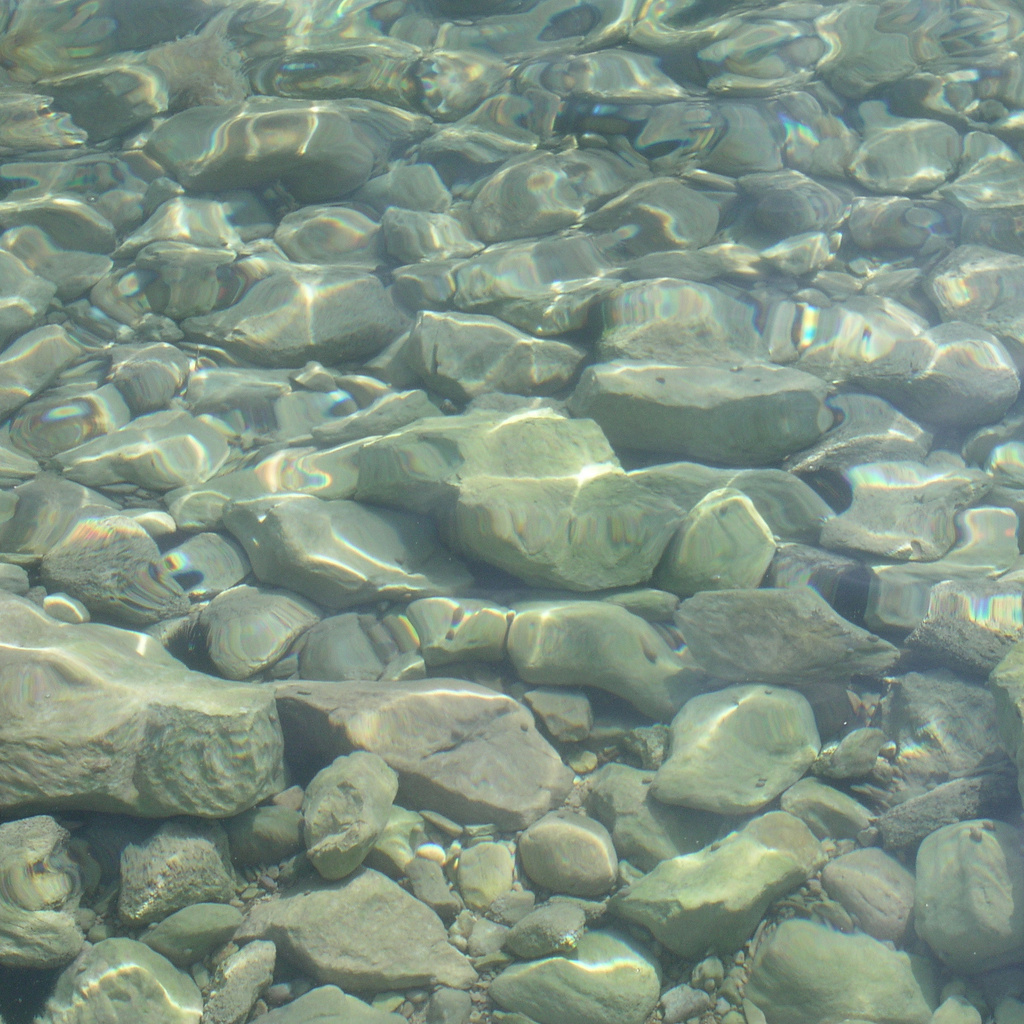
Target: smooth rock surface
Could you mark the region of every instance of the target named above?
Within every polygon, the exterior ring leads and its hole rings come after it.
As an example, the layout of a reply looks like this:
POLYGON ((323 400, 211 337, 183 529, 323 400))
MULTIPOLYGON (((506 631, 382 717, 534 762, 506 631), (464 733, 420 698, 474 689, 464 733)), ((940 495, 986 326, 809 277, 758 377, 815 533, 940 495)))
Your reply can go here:
POLYGON ((535 883, 556 893, 591 898, 603 896, 614 886, 618 875, 618 862, 611 836, 600 822, 586 816, 555 810, 530 825, 519 838, 518 851, 524 872, 535 883))
POLYGON ((820 742, 811 706, 801 694, 779 687, 755 686, 735 686, 692 697, 673 720, 670 754, 655 775, 651 793, 659 802, 723 814, 744 814, 759 810, 802 776, 818 753, 820 742))

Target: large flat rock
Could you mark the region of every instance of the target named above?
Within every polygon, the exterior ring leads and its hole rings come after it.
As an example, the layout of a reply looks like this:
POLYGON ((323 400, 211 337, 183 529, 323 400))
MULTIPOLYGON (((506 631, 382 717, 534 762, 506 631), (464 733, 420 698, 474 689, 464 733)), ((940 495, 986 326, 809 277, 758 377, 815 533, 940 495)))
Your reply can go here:
POLYGON ((379 754, 400 775, 399 803, 438 811, 464 823, 488 822, 510 829, 524 828, 562 800, 571 786, 572 773, 535 727, 531 713, 515 700, 485 687, 454 678, 406 682, 317 682, 287 683, 277 686, 278 703, 289 758, 315 769, 357 749, 379 754))
POLYGON ((421 985, 443 985, 466 989, 477 979, 469 960, 448 943, 444 925, 434 912, 387 877, 370 869, 362 869, 347 881, 301 890, 254 907, 235 935, 236 940, 268 939, 276 944, 281 957, 322 983, 338 985, 347 991, 369 994, 421 985))
POLYGON ((152 639, 137 633, 97 624, 70 625, 57 622, 28 600, 0 593, 0 809, 93 810, 157 817, 182 814, 220 818, 237 814, 282 789, 282 736, 271 689, 227 683, 185 668, 152 639))

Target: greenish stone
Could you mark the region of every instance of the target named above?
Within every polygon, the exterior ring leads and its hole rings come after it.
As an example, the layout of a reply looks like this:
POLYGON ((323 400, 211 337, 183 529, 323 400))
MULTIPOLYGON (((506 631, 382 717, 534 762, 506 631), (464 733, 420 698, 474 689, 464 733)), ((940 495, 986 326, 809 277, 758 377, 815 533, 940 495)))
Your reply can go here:
POLYGON ((547 395, 556 393, 570 382, 585 355, 580 348, 563 342, 535 338, 491 316, 424 311, 420 313, 409 333, 403 352, 409 366, 427 388, 457 402, 467 402, 480 395, 493 392, 521 395, 547 395))
POLYGON ((697 666, 719 679, 742 682, 752 679, 792 686, 847 680, 854 675, 880 675, 894 663, 899 653, 893 645, 842 618, 811 588, 767 588, 755 590, 705 591, 681 603, 675 617, 697 666))
POLYGON ((491 997, 506 1010, 525 1015, 539 1024, 642 1024, 657 1003, 660 991, 660 971, 656 961, 632 941, 611 930, 590 931, 579 941, 576 958, 555 957, 510 966, 491 982, 491 997))
POLYGON ((611 901, 613 912, 648 929, 663 944, 683 957, 696 957, 710 948, 725 953, 736 948, 750 937, 770 903, 796 888, 824 863, 825 857, 817 840, 800 820, 784 812, 773 811, 752 820, 747 826, 698 852, 665 860, 611 901))
POLYGON ((803 778, 783 793, 780 803, 782 809, 802 819, 819 839, 853 839, 871 824, 873 816, 869 810, 852 797, 831 786, 822 783, 812 778, 803 778))
POLYGON ((0 419, 6 419, 39 392, 43 391, 82 353, 82 346, 60 325, 45 325, 23 334, 4 349, 0 361, 0 419))
POLYGON ((282 789, 283 740, 272 690, 230 683, 187 669, 148 636, 99 624, 59 624, 30 602, 0 590, 0 660, 37 679, 62 680, 60 701, 46 713, 27 691, 17 701, 10 695, 0 727, 0 745, 5 753, 0 769, 0 806, 8 811, 28 806, 129 813, 147 818, 184 814, 217 819, 239 813, 282 789), (54 715, 59 715, 60 745, 53 747, 54 715))
POLYGON ((508 653, 519 677, 531 685, 596 687, 625 699, 643 713, 657 719, 668 719, 702 686, 702 677, 686 665, 650 623, 615 605, 599 601, 522 605, 513 619, 508 636, 508 653))
POLYGON ((239 910, 228 904, 203 902, 186 907, 151 925, 140 935, 139 940, 165 957, 178 967, 186 968, 192 964, 205 959, 208 954, 228 941, 242 922, 243 916, 239 910))
POLYGON ((721 814, 746 814, 760 809, 801 777, 817 755, 820 744, 812 707, 802 695, 786 688, 755 685, 730 687, 693 697, 673 720, 670 755, 655 775, 651 792, 658 801, 721 814))
POLYGON ((405 873, 407 866, 414 857, 416 847, 426 840, 424 818, 417 812, 393 805, 389 813, 388 819, 372 850, 368 854, 366 860, 367 865, 390 875, 400 875, 405 873))
POLYGON ((776 546, 771 530, 748 497, 739 491, 727 488, 713 491, 703 497, 687 514, 664 554, 654 580, 664 588, 685 597, 703 590, 753 588, 759 585, 775 553, 776 546))
POLYGON ((1018 768, 1018 785, 1024 793, 1024 641, 1014 645, 989 676, 988 687, 994 696, 996 719, 1001 743, 1018 768))
POLYGON ((523 959, 535 959, 555 954, 572 956, 585 930, 586 916, 581 908, 568 902, 551 902, 531 912, 514 924, 505 937, 504 945, 507 950, 523 959))
POLYGON ((617 880, 618 860, 610 835, 601 823, 584 815, 565 810, 551 812, 531 824, 519 837, 518 852, 525 874, 539 886, 560 894, 592 898, 601 897, 611 890, 617 880))
POLYGON ((812 771, 819 776, 843 780, 860 778, 868 774, 874 769, 880 751, 886 740, 885 732, 876 728, 855 728, 837 742, 833 741, 823 747, 812 766, 812 771))
POLYGON ((712 366, 677 366, 620 360, 587 367, 568 405, 574 415, 597 420, 613 445, 629 449, 664 453, 724 465, 755 466, 774 462, 815 442, 832 424, 832 412, 824 405, 828 385, 807 373, 781 366, 745 364, 732 368, 712 366))
POLYGON ((494 842, 481 842, 468 847, 460 854, 456 878, 459 890, 467 905, 473 910, 486 911, 494 901, 511 890, 515 871, 514 857, 505 844, 494 842))
POLYGON ((929 834, 919 846, 916 863, 915 929, 942 961, 959 972, 973 974, 1019 962, 1024 952, 1024 860, 1017 831, 1000 821, 976 820, 948 825, 929 834))
POLYGON ((792 473, 776 469, 719 469, 691 462, 673 462, 631 471, 630 476, 648 490, 671 501, 683 513, 689 512, 704 496, 717 489, 735 489, 748 497, 775 537, 785 540, 816 544, 823 524, 833 513, 831 507, 801 479, 792 473))
POLYGON ((254 905, 236 935, 238 943, 261 938, 274 942, 281 957, 302 964, 304 972, 316 980, 369 995, 421 985, 441 984, 468 989, 477 979, 470 962, 449 943, 445 927, 434 912, 394 882, 373 870, 362 868, 339 883, 327 883, 289 891, 275 900, 254 905))
POLYGON ((125 938, 110 938, 90 947, 58 977, 51 995, 37 1020, 39 1024, 198 1024, 203 1012, 203 1001, 199 989, 190 977, 161 955, 140 942, 125 938))
POLYGON ((460 661, 498 661, 504 656, 506 636, 512 616, 511 610, 486 601, 463 598, 439 598, 420 599, 409 604, 406 613, 420 641, 420 650, 427 665, 433 667, 460 661))
POLYGON ((270 1011, 262 1016, 262 1024, 336 1024, 339 1020, 348 1024, 401 1024, 407 1019, 400 1015, 379 1010, 333 985, 324 985, 311 990, 288 1004, 270 1011))
POLYGON ((819 1024, 823 1021, 863 1021, 875 1024, 930 1024, 935 1003, 935 987, 932 968, 927 960, 896 951, 867 935, 846 935, 828 927, 801 920, 784 921, 759 948, 745 992, 746 998, 761 1010, 768 1024, 819 1024))
POLYGON ((234 503, 224 511, 224 525, 244 547, 258 579, 292 589, 324 606, 338 610, 380 599, 402 599, 456 592, 471 582, 467 569, 440 546, 430 522, 422 518, 386 509, 372 509, 352 501, 324 501, 309 495, 285 495, 234 503))
POLYGON ((68 845, 70 834, 51 817, 39 815, 0 824, 0 877, 3 881, 0 903, 0 965, 8 969, 60 969, 74 959, 83 946, 84 938, 76 919, 82 887, 82 878, 77 863, 69 856, 68 845))
POLYGON ((540 720, 546 730, 554 739, 566 742, 581 742, 589 736, 593 723, 593 714, 590 701, 583 692, 562 691, 552 688, 540 688, 524 692, 523 700, 540 720))
POLYGON ((643 872, 651 871, 659 862, 684 854, 695 852, 710 843, 720 832, 729 819, 705 812, 666 806, 654 799, 650 791, 655 773, 613 762, 600 768, 594 775, 587 802, 588 813, 602 823, 610 831, 618 856, 643 872))
POLYGON ((331 880, 343 878, 358 867, 384 831, 398 787, 398 776, 379 755, 356 750, 352 754, 336 758, 332 764, 318 772, 306 787, 303 802, 303 833, 309 859, 320 875, 331 880))

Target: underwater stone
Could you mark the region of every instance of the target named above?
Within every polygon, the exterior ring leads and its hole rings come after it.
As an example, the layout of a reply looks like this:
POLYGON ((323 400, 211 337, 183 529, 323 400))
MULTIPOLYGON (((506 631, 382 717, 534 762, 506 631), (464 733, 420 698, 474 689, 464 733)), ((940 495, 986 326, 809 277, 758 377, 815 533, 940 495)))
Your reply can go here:
POLYGON ((1018 962, 1024 949, 1024 862, 1016 830, 1001 821, 977 820, 946 826, 926 837, 919 847, 916 860, 915 929, 942 961, 959 971, 972 974, 1018 962))
POLYGON ((658 941, 684 958, 695 958, 709 949, 724 953, 744 942, 753 932, 770 903, 802 884, 826 859, 817 840, 800 820, 785 812, 773 811, 755 818, 744 827, 700 851, 666 860, 611 900, 614 913, 649 929, 658 941))
POLYGON ((79 904, 82 885, 79 868, 68 852, 69 833, 50 817, 40 815, 0 824, 0 965, 6 968, 50 969, 63 967, 77 955, 85 939, 74 917, 79 904))
POLYGON ((669 718, 703 685, 703 677, 675 653, 653 626, 622 608, 599 600, 578 602, 529 604, 518 607, 508 633, 508 654, 520 678, 531 685, 597 687, 628 701, 643 713, 657 719, 669 718))
POLYGON ((25 806, 129 813, 150 818, 186 813, 203 817, 224 817, 237 813, 278 791, 281 785, 282 740, 273 695, 258 688, 233 685, 187 669, 147 636, 98 624, 66 625, 56 622, 28 601, 0 592, 0 685, 8 715, 0 726, 0 740, 7 754, 0 770, 0 806, 11 811, 25 806), (25 692, 23 682, 27 671, 40 682, 33 692, 25 692), (119 749, 118 759, 109 758, 111 743, 119 749))
POLYGON ((821 880, 829 896, 839 901, 856 920, 859 927, 874 938, 898 944, 902 942, 913 911, 915 887, 914 875, 893 857, 874 847, 854 850, 830 860, 822 871, 821 880))
POLYGON ((788 689, 760 685, 728 687, 691 698, 673 720, 670 754, 654 776, 651 792, 657 801, 726 815, 752 813, 768 803, 803 776, 819 751, 820 742, 811 704, 800 694, 788 689))
POLYGON ((536 730, 531 713, 518 702, 491 689, 461 680, 432 679, 420 681, 280 684, 277 689, 280 715, 291 757, 321 765, 359 748, 378 754, 400 775, 400 802, 437 811, 463 823, 491 822, 510 829, 523 828, 561 801, 571 788, 572 773, 536 730), (418 730, 411 736, 408 722, 416 721, 418 730))
POLYGON ((331 880, 343 878, 359 866, 384 830, 398 787, 398 777, 379 755, 356 751, 349 755, 337 758, 327 767, 318 772, 306 787, 303 802, 303 830, 308 858, 322 877, 331 880))
POLYGON ((199 1024, 203 1011, 203 1000, 199 989, 188 974, 176 968, 170 961, 141 942, 119 937, 105 939, 88 948, 59 976, 38 1020, 40 1024, 106 1024, 137 1024, 141 1019, 150 1024, 199 1024), (108 1007, 112 1011, 99 1016, 98 1007, 108 1007))
POLYGON ((704 590, 758 587, 776 551, 776 544, 771 530, 748 497, 738 490, 723 488, 709 492, 688 512, 664 554, 655 578, 657 584, 682 597, 704 590))
POLYGON ((502 1007, 542 1024, 642 1024, 658 1002, 661 978, 658 963, 635 942, 612 930, 589 930, 580 940, 573 960, 560 956, 512 965, 496 977, 490 984, 491 997, 502 1007))
POLYGON ((266 939, 274 942, 281 957, 301 963, 315 980, 367 995, 416 986, 442 984, 467 989, 477 978, 469 960, 448 943, 444 925, 433 911, 388 878, 365 867, 340 884, 326 883, 287 893, 279 899, 253 906, 236 935, 236 941, 266 939))
POLYGON ((820 1024, 822 1020, 847 1021, 884 1021, 888 1024, 930 1024, 936 1000, 936 989, 932 967, 926 959, 897 951, 866 935, 845 935, 826 926, 802 920, 783 921, 758 950, 746 989, 745 997, 759 1009, 769 1024, 820 1024))
POLYGON ((828 386, 810 375, 779 366, 742 364, 736 370, 709 366, 683 367, 616 360, 587 368, 568 405, 574 415, 596 419, 613 445, 692 458, 713 463, 744 466, 771 463, 816 441, 832 423, 832 414, 824 405, 828 386))
POLYGON ((554 811, 534 822, 519 836, 518 853, 526 875, 539 886, 557 893, 588 898, 597 898, 606 895, 615 885, 618 875, 618 861, 611 837, 601 823, 583 815, 566 811, 554 811))
POLYGON ((223 514, 224 525, 245 548, 257 579, 283 586, 335 611, 379 599, 399 600, 453 593, 469 585, 471 579, 466 569, 441 547, 429 522, 421 517, 384 509, 372 509, 350 501, 324 501, 309 495, 283 495, 279 497, 231 503, 223 514))
POLYGON ((799 587, 791 588, 702 592, 681 603, 675 618, 688 644, 688 650, 700 668, 719 679, 741 682, 757 679, 769 684, 800 686, 848 679, 854 675, 880 675, 895 662, 899 652, 893 645, 841 618, 814 590, 799 587))

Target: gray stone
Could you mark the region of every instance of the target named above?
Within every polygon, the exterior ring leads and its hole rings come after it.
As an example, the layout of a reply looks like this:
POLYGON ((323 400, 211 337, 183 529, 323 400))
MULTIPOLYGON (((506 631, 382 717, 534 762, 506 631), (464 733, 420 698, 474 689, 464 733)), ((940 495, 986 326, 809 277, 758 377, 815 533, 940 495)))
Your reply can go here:
POLYGON ((987 676, 1024 636, 1024 583, 986 579, 968 580, 944 580, 931 588, 927 613, 905 641, 916 657, 927 663, 978 676, 987 676))
POLYGON ((81 344, 60 325, 44 325, 23 334, 6 347, 0 357, 0 415, 0 421, 5 420, 33 397, 47 388, 83 351, 81 344))
POLYGON ((412 888, 413 895, 437 914, 446 925, 450 925, 465 906, 459 894, 450 889, 442 866, 435 861, 423 856, 411 855, 404 869, 412 888))
POLYGON ((78 865, 70 857, 67 846, 70 835, 52 817, 35 816, 0 824, 0 924, 0 965, 9 968, 51 969, 63 967, 76 956, 82 947, 84 938, 75 918, 82 886, 78 865))
POLYGON ((982 1018, 978 1009, 963 996, 951 995, 942 1002, 932 1015, 930 1024, 982 1024, 982 1018))
POLYGON ((323 619, 304 634, 299 655, 299 674, 304 679, 327 680, 372 680, 380 677, 384 669, 384 665, 363 624, 363 617, 355 613, 344 613, 323 619))
POLYGON ((226 678, 240 680, 247 679, 271 667, 287 653, 296 639, 320 619, 312 604, 287 592, 243 585, 234 587, 217 595, 199 614, 199 627, 205 631, 207 652, 219 672, 226 678))
POLYGON ((740 491, 724 488, 709 492, 687 514, 665 552, 655 577, 657 584, 683 597, 705 590, 758 587, 777 549, 771 530, 749 498, 740 491))
POLYGON ((931 965, 923 958, 895 951, 867 935, 847 935, 808 921, 792 920, 781 923, 772 935, 760 945, 746 989, 746 998, 760 1010, 768 1024, 820 1024, 823 1020, 881 1022, 888 1024, 930 1024, 936 994, 931 965))
POLYGON ((236 542, 217 533, 203 532, 190 537, 181 544, 164 552, 162 560, 165 567, 191 598, 198 600, 208 599, 242 582, 250 570, 245 553, 236 542))
POLYGON ((991 482, 981 471, 907 462, 867 464, 850 468, 843 474, 852 489, 852 503, 846 511, 830 519, 823 525, 819 543, 826 548, 859 552, 902 561, 935 561, 949 552, 957 538, 954 523, 956 513, 978 502, 990 490, 991 482))
POLYGON ((187 317, 181 327, 192 341, 215 345, 258 365, 276 367, 299 367, 312 358, 334 363, 375 354, 398 335, 407 322, 377 277, 341 267, 286 264, 254 284, 235 305, 203 315, 187 317))
POLYGON ((313 441, 321 445, 339 445, 349 441, 389 434, 419 420, 438 416, 438 409, 421 389, 408 391, 388 392, 376 398, 363 408, 346 416, 314 426, 312 430, 313 441))
POLYGON ((877 462, 923 460, 930 448, 932 435, 917 423, 905 416, 882 398, 855 393, 842 393, 829 398, 828 405, 836 413, 838 421, 817 443, 785 460, 788 468, 795 473, 811 473, 822 470, 841 472, 853 466, 877 462))
POLYGON ((891 644, 839 617, 816 592, 808 588, 781 588, 773 589, 717 591, 702 592, 682 603, 675 616, 697 666, 719 679, 740 682, 753 680, 796 686, 849 679, 853 675, 880 675, 895 662, 898 652, 891 644))
POLYGON ((552 688, 539 688, 523 693, 523 700, 553 738, 563 742, 581 742, 589 736, 594 721, 591 703, 584 693, 577 691, 564 691, 552 688))
POLYGON ((426 1018, 426 1024, 467 1024, 473 1009, 472 999, 469 993, 452 988, 442 987, 433 992, 428 1002, 426 1018))
POLYGON ((635 943, 613 930, 590 931, 580 940, 575 960, 559 956, 510 966, 491 982, 490 991, 492 999, 507 1010, 523 1014, 540 1024, 642 1024, 657 1003, 660 990, 660 971, 656 961, 635 943))
POLYGON ((223 822, 228 838, 233 861, 243 865, 264 865, 277 863, 302 849, 302 816, 297 810, 286 806, 271 805, 253 808, 223 822))
POLYGON ((673 720, 670 755, 655 774, 651 794, 662 803, 681 805, 719 814, 746 814, 759 810, 801 777, 813 761, 821 747, 812 707, 801 694, 784 688, 752 685, 731 687, 693 697, 673 720))
POLYGON ((182 819, 173 819, 164 823, 151 838, 140 844, 129 843, 121 853, 118 912, 125 921, 136 926, 159 920, 193 903, 230 901, 235 895, 235 877, 231 867, 227 836, 219 823, 182 819))
POLYGON ((398 777, 379 755, 356 751, 349 755, 336 758, 331 765, 317 773, 306 787, 303 803, 303 831, 308 858, 322 877, 335 880, 345 877, 359 866, 384 830, 398 786, 398 777))
POLYGON ((282 788, 282 739, 273 692, 226 682, 186 669, 152 639, 99 624, 62 625, 26 600, 0 592, 0 685, 6 713, 0 725, 0 744, 6 752, 0 770, 0 806, 9 812, 25 806, 129 813, 150 817, 189 814, 219 818, 239 813, 282 788), (26 672, 39 682, 31 691, 24 690, 26 672))
POLYGON ((0 345, 5 345, 12 339, 38 324, 56 291, 56 286, 44 278, 33 273, 20 259, 6 251, 0 251, 0 306, 0 345))
POLYGON ((449 213, 411 210, 393 206, 384 210, 381 220, 381 229, 388 254, 403 263, 414 264, 424 261, 445 260, 470 256, 484 248, 483 243, 472 237, 463 221, 449 213))
POLYGON ((898 945, 902 943, 914 907, 915 877, 892 857, 877 848, 856 849, 831 860, 822 869, 821 880, 828 895, 842 904, 864 932, 881 941, 890 941, 898 945))
POLYGON ((95 615, 130 625, 147 625, 163 619, 188 613, 189 603, 187 596, 163 565, 157 544, 141 526, 123 515, 81 518, 62 540, 49 549, 42 559, 42 581, 48 589, 62 591, 81 601, 95 615))
POLYGON ((209 953, 228 942, 244 919, 239 910, 229 904, 200 902, 184 907, 150 926, 140 934, 139 941, 144 943, 179 967, 186 968, 194 963, 204 960, 209 953))
POLYGON ((702 685, 704 678, 675 653, 652 625, 622 608, 599 600, 522 606, 513 619, 508 636, 508 654, 518 675, 525 683, 547 686, 584 686, 600 688, 626 700, 643 713, 657 719, 670 718, 702 685))
POLYGON ((1006 823, 982 819, 957 823, 937 830, 922 841, 916 862, 915 929, 942 961, 960 972, 972 974, 1019 962, 1024 950, 1024 861, 1017 832, 1006 823))
POLYGON ((335 1024, 339 1020, 343 1020, 348 1024, 401 1024, 406 1018, 394 1013, 386 1013, 371 1006, 356 997, 346 994, 335 985, 324 985, 311 990, 293 1001, 262 1016, 262 1024, 335 1024))
POLYGON ((41 1024, 137 1024, 199 1024, 203 1010, 202 995, 190 977, 148 946, 127 938, 109 938, 89 947, 58 977, 51 994, 37 1020, 41 1024))
POLYGON ((107 434, 56 454, 55 458, 68 478, 89 486, 101 487, 127 483, 159 492, 203 482, 216 473, 227 461, 228 449, 224 436, 210 424, 179 408, 160 411, 137 417, 129 423, 107 434))
POLYGON ((522 959, 535 959, 556 954, 572 956, 585 930, 586 916, 581 908, 567 901, 548 903, 527 914, 513 925, 505 937, 504 947, 522 959))
POLYGON ((800 820, 784 812, 774 811, 755 818, 742 829, 700 851, 666 860, 611 900, 614 913, 645 927, 664 945, 685 958, 696 957, 710 948, 724 953, 737 947, 750 937, 770 903, 799 886, 824 863, 825 857, 817 840, 800 820))
POLYGON ((202 1024, 239 1024, 247 1019, 257 1000, 273 980, 276 952, 273 942, 253 941, 231 954, 218 964, 204 1008, 202 1024))
POLYGON ((779 803, 782 809, 800 818, 819 839, 853 839, 872 823, 873 817, 870 811, 852 797, 831 786, 822 783, 813 778, 803 778, 784 792, 779 803))
POLYGON ((530 712, 513 699, 488 688, 460 680, 432 679, 418 682, 321 684, 311 683, 281 684, 277 689, 279 711, 290 750, 297 760, 321 765, 358 748, 378 754, 400 775, 399 800, 407 805, 432 809, 464 823, 490 822, 512 829, 523 828, 564 798, 571 786, 571 774, 552 747, 537 733, 530 712), (416 730, 410 734, 409 722, 417 722, 416 730))
POLYGON ((416 377, 433 392, 463 403, 483 394, 494 392, 524 395, 548 395, 559 391, 571 381, 584 356, 582 349, 562 342, 534 338, 493 317, 480 315, 424 311, 418 314, 403 349, 404 356, 416 377))
POLYGON ((444 984, 457 988, 468 988, 477 978, 468 960, 448 944, 445 929, 435 913, 384 876, 365 867, 340 884, 310 888, 252 907, 235 940, 268 939, 276 944, 280 957, 295 963, 321 983, 336 984, 354 992, 370 994, 420 985, 444 984))
POLYGON ((808 374, 778 366, 743 364, 736 370, 707 366, 681 368, 665 364, 656 365, 617 360, 587 368, 568 405, 574 415, 595 418, 614 446, 669 454, 718 464, 747 466, 771 463, 814 443, 832 423, 832 414, 824 404, 827 385, 808 374))
POLYGON ((683 984, 667 990, 661 994, 661 1004, 664 1024, 679 1024, 694 1017, 698 1017, 712 1006, 713 1001, 710 994, 702 990, 693 988, 689 985, 683 984))
POLYGON ((875 768, 878 755, 886 740, 885 732, 876 728, 854 728, 837 742, 832 742, 823 747, 812 766, 812 771, 818 776, 842 780, 866 776, 875 768))
POLYGON ((471 583, 467 570, 437 543, 432 526, 423 518, 389 510, 370 509, 350 501, 323 501, 311 496, 283 496, 231 504, 224 512, 224 524, 245 548, 257 578, 270 584, 283 585, 330 609, 342 609, 377 600, 397 600, 455 592, 471 583))
MULTIPOLYGON (((1024 785, 1024 776, 1020 775, 1024 767, 1024 646, 1018 644, 1013 646, 989 677, 989 688, 994 698, 994 712, 997 725, 999 740, 1003 748, 1012 759, 1018 770, 1018 786, 1024 785)), ((977 722, 977 728, 984 729, 984 722, 977 722)))
POLYGON ((425 663, 431 668, 461 661, 500 661, 505 653, 505 639, 513 615, 510 610, 490 602, 472 599, 424 598, 409 604, 405 612, 419 639, 419 647, 425 663))
POLYGON ((655 494, 672 501, 681 513, 687 513, 705 496, 718 489, 736 490, 746 495, 778 539, 816 544, 823 524, 833 513, 832 509, 813 489, 792 473, 774 469, 718 469, 690 462, 678 462, 657 465, 632 471, 630 477, 655 494))
POLYGON ((668 278, 632 281, 613 289, 602 301, 600 307, 603 329, 595 352, 600 362, 624 359, 679 365, 739 363, 762 354, 760 337, 753 326, 753 308, 713 286, 668 278))
POLYGON ((668 807, 654 799, 650 791, 655 773, 613 762, 602 767, 595 773, 587 801, 587 811, 610 831, 618 856, 644 872, 651 871, 660 862, 682 854, 694 852, 709 844, 720 832, 724 820, 720 816, 684 808, 668 807))
POLYGON ((291 259, 299 263, 326 264, 343 264, 373 271, 382 260, 380 224, 355 208, 344 206, 305 206, 283 215, 274 232, 274 240, 291 259))
POLYGON ((456 878, 460 893, 470 909, 480 912, 486 911, 496 900, 510 892, 515 874, 515 861, 512 853, 504 843, 485 841, 468 846, 460 854, 456 878))
POLYGON ((618 862, 611 836, 599 821, 568 811, 554 811, 534 822, 519 836, 518 851, 526 875, 536 884, 557 893, 592 898, 606 895, 617 882, 618 862))
POLYGON ((892 849, 913 848, 924 838, 941 827, 990 815, 1007 815, 1018 798, 1016 769, 1008 759, 978 768, 969 777, 954 779, 895 805, 882 813, 875 822, 885 847, 892 849))

